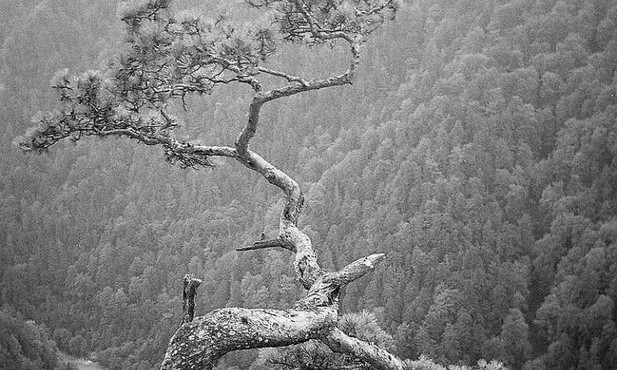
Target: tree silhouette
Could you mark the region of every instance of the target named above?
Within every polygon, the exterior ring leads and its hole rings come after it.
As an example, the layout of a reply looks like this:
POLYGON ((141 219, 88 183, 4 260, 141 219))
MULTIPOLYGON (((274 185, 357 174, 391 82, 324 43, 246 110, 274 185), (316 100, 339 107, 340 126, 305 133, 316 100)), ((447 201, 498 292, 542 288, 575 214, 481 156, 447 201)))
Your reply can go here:
POLYGON ((224 17, 205 19, 189 13, 176 14, 171 7, 171 0, 137 0, 124 3, 120 13, 127 30, 126 47, 104 71, 90 71, 78 76, 70 76, 66 70, 56 74, 52 85, 59 98, 58 109, 37 116, 38 125, 19 138, 16 143, 24 150, 40 153, 62 139, 77 141, 87 136, 118 136, 131 138, 147 145, 161 146, 168 161, 183 167, 208 167, 213 165, 212 157, 231 158, 262 175, 269 183, 283 190, 285 202, 280 218, 278 235, 272 239, 258 240, 251 246, 237 249, 241 251, 269 248, 283 248, 295 253, 294 267, 297 280, 309 292, 289 310, 222 308, 192 319, 190 313, 170 341, 162 369, 212 368, 225 353, 240 349, 286 346, 317 338, 334 351, 351 355, 377 369, 402 369, 403 362, 378 346, 357 339, 336 328, 340 291, 342 287, 371 271, 386 256, 375 254, 359 259, 332 273, 321 268, 309 237, 296 227, 305 197, 296 181, 248 147, 258 128, 262 107, 271 101, 310 91, 351 84, 359 64, 362 46, 370 34, 396 12, 394 0, 247 0, 248 5, 264 16, 240 27, 224 17), (173 114, 174 109, 185 108, 188 96, 207 94, 224 85, 245 85, 252 89, 252 99, 248 105, 247 120, 232 146, 207 145, 197 141, 180 140, 173 132, 186 124, 173 114), (312 46, 344 46, 349 50, 350 62, 341 73, 322 78, 309 79, 276 69, 268 63, 283 43, 300 43, 312 46))

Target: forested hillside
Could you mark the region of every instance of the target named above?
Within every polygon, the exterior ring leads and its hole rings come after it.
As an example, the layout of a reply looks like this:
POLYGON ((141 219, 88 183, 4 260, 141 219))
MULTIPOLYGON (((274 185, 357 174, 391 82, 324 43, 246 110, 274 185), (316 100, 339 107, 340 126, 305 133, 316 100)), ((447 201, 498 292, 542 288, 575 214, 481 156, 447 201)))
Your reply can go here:
MULTIPOLYGON (((349 286, 343 298, 343 313, 370 311, 393 340, 392 347, 404 359, 424 355, 441 364, 474 364, 480 359, 496 359, 515 369, 617 368, 617 79, 617 0, 418 0, 402 2, 396 21, 386 24, 372 37, 353 86, 292 97, 267 107, 253 145, 271 162, 297 179, 307 195, 307 206, 299 224, 311 238, 323 267, 335 269, 369 253, 384 252, 388 257, 374 273, 349 286)), ((58 145, 43 156, 24 155, 11 142, 25 132, 37 110, 53 107, 54 97, 48 83, 58 69, 67 68, 74 73, 103 67, 113 51, 122 47, 123 29, 116 14, 117 2, 89 0, 0 0, 0 304, 48 327, 59 347, 80 356, 95 351, 100 363, 111 369, 146 369, 158 367, 170 337, 181 321, 181 278, 189 272, 204 280, 198 294, 197 314, 225 306, 286 308, 304 293, 290 267, 291 254, 276 250, 237 253, 234 249, 251 243, 262 234, 275 235, 281 203, 279 194, 260 178, 241 167, 218 159, 214 170, 182 170, 165 162, 161 151, 121 139, 89 140, 58 145)), ((249 105, 242 91, 227 89, 186 103, 184 136, 216 143, 233 142, 249 105)), ((288 48, 275 61, 316 76, 326 75, 341 59, 337 50, 288 48)), ((241 1, 177 1, 177 8, 196 7, 210 16, 243 6, 241 1)), ((229 355, 219 368, 261 366, 257 350, 229 355)))
POLYGON ((51 338, 47 328, 43 325, 38 325, 32 321, 24 321, 22 317, 15 316, 4 308, 0 313, 0 367, 4 369, 14 369, 18 370, 27 369, 62 370, 69 369, 68 365, 58 359, 58 350, 57 345, 51 338))

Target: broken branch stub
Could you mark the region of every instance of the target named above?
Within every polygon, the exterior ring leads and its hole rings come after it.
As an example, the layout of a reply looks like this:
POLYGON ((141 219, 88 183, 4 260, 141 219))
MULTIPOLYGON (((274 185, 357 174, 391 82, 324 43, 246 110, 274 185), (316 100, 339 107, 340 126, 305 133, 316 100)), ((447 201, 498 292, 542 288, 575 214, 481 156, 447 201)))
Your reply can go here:
POLYGON ((197 294, 197 288, 202 284, 202 280, 195 278, 188 274, 183 277, 183 317, 182 324, 193 321, 194 316, 195 302, 195 298, 197 294))

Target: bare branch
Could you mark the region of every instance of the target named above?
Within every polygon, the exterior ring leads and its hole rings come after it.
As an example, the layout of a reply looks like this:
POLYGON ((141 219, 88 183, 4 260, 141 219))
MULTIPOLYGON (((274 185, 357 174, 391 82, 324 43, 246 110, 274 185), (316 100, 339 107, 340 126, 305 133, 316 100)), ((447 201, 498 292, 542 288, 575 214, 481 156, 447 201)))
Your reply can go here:
POLYGON ((370 364, 375 370, 404 370, 404 364, 402 360, 391 354, 387 351, 377 346, 349 336, 336 327, 328 335, 321 339, 332 351, 345 354, 350 354, 355 357, 370 364))
POLYGON ((294 82, 299 82, 301 83, 286 86, 263 93, 261 91, 257 91, 249 107, 249 113, 247 123, 236 140, 235 145, 238 151, 242 157, 248 148, 249 142, 256 132, 261 108, 265 103, 281 98, 291 96, 299 93, 348 84, 351 84, 353 76, 358 66, 360 58, 360 40, 356 40, 350 39, 352 59, 346 71, 339 75, 333 77, 322 79, 318 79, 308 82, 298 77, 288 75, 280 72, 276 72, 268 69, 263 69, 263 72, 283 77, 294 82))
POLYGON ((281 240, 277 239, 272 239, 270 240, 257 241, 252 245, 254 246, 249 246, 237 248, 236 251, 249 251, 262 249, 275 248, 281 248, 288 249, 288 248, 281 240))
POLYGON ((243 349, 286 346, 322 337, 335 325, 337 316, 335 307, 317 307, 312 310, 274 310, 260 309, 226 308, 213 311, 207 314, 181 326, 171 339, 161 370, 179 369, 212 369, 223 355, 231 351, 243 349))
POLYGON ((272 70, 261 66, 257 68, 261 72, 285 79, 289 82, 296 82, 303 86, 308 86, 308 82, 301 78, 296 76, 293 76, 283 72, 272 70))
POLYGON ((331 281, 332 284, 336 284, 342 286, 347 284, 363 276, 374 269, 376 265, 385 259, 385 254, 375 254, 359 259, 349 264, 339 271, 330 275, 327 280, 331 281))
POLYGON ((324 273, 320 274, 316 280, 312 284, 305 298, 299 304, 318 305, 331 304, 338 304, 340 293, 340 289, 349 283, 365 275, 374 269, 375 265, 380 262, 385 258, 385 254, 373 254, 353 262, 337 272, 324 273))

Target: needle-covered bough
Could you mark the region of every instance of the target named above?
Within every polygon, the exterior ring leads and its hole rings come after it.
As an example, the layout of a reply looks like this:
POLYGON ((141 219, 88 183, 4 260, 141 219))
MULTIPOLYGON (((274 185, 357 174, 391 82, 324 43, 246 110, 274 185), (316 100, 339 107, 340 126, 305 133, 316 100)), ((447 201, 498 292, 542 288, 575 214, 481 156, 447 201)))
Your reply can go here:
POLYGON ((309 292, 289 310, 225 308, 194 318, 192 298, 199 284, 196 279, 185 277, 185 314, 183 323, 171 339, 161 369, 211 369, 226 352, 242 349, 284 346, 301 343, 311 339, 320 340, 334 351, 352 355, 378 369, 403 369, 403 362, 385 350, 347 335, 336 328, 339 296, 342 287, 372 270, 386 256, 375 254, 362 258, 335 272, 327 272, 320 267, 309 237, 297 228, 297 220, 304 204, 302 191, 295 181, 249 148, 249 143, 258 128, 262 106, 270 101, 309 91, 350 84, 358 67, 363 43, 385 20, 392 19, 397 8, 393 0, 247 0, 247 5, 264 13, 264 21, 235 28, 222 19, 210 20, 191 15, 174 14, 169 0, 125 1, 121 14, 127 30, 127 47, 110 64, 108 70, 88 72, 78 77, 61 71, 52 81, 59 98, 59 109, 37 116, 38 125, 17 139, 18 146, 27 151, 42 152, 58 141, 66 138, 76 141, 86 136, 124 136, 148 145, 161 145, 168 160, 183 167, 212 166, 212 157, 228 157, 259 173, 270 183, 283 191, 286 202, 281 213, 278 237, 270 240, 261 240, 240 250, 283 248, 295 254, 294 267, 297 280, 309 292), (174 136, 174 130, 183 124, 171 112, 174 101, 184 102, 190 94, 209 94, 216 86, 245 83, 254 94, 248 105, 248 118, 232 146, 213 146, 180 140, 174 136), (286 42, 319 45, 345 44, 349 52, 349 63, 343 71, 325 78, 309 79, 269 67, 269 58, 277 52, 277 46, 286 42), (275 87, 269 89, 264 85, 275 82, 275 87))

